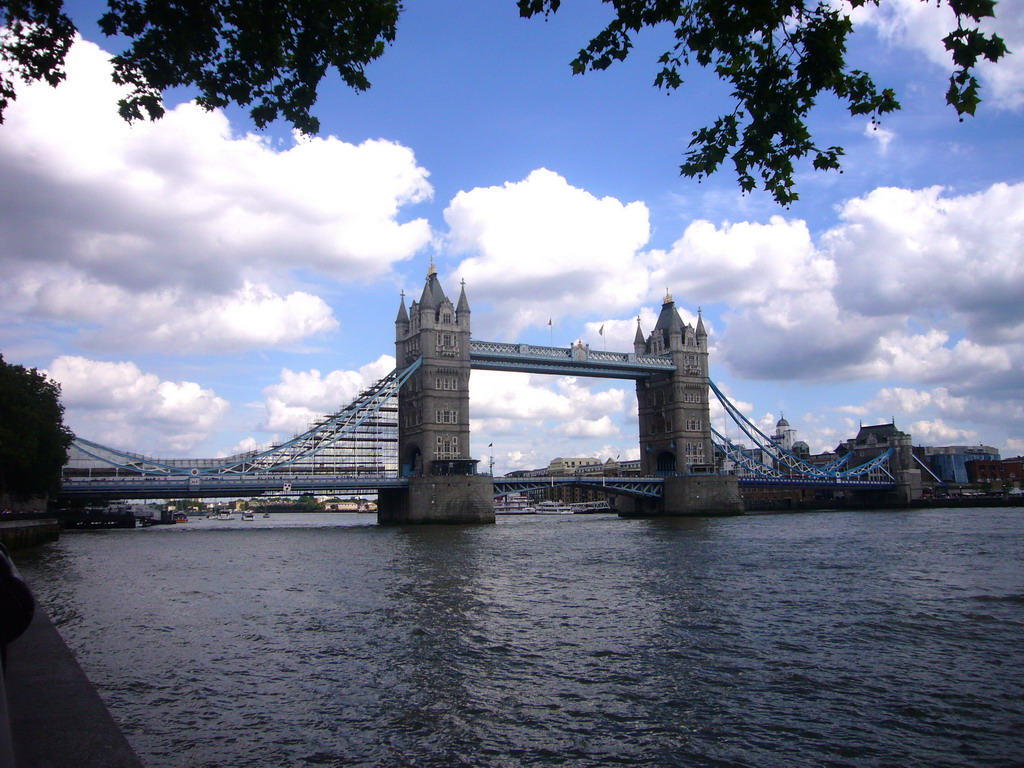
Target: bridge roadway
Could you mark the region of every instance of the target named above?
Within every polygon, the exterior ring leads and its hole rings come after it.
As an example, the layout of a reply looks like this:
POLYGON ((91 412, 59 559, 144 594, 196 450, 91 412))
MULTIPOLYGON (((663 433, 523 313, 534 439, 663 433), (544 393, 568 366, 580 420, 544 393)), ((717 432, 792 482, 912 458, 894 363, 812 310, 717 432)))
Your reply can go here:
POLYGON ((165 474, 94 478, 83 477, 65 478, 58 497, 63 500, 85 499, 103 501, 130 499, 211 498, 243 498, 271 494, 294 496, 306 494, 334 493, 340 491, 375 491, 381 488, 398 488, 408 486, 406 478, 372 476, 255 474, 239 475, 201 475, 197 477, 165 474))
MULTIPOLYGON (((373 492, 383 488, 399 488, 408 486, 408 478, 374 476, 253 474, 249 475, 211 475, 195 477, 186 475, 130 476, 111 478, 67 478, 58 497, 65 501, 78 500, 110 501, 130 499, 206 498, 238 498, 272 494, 290 496, 333 493, 343 491, 373 492)), ((535 477, 494 477, 494 497, 564 486, 577 486, 626 496, 656 498, 662 495, 664 481, 662 477, 539 476, 535 477)), ((740 486, 759 487, 769 486, 784 487, 891 488, 895 484, 891 481, 880 481, 789 477, 785 478, 740 477, 740 486)))

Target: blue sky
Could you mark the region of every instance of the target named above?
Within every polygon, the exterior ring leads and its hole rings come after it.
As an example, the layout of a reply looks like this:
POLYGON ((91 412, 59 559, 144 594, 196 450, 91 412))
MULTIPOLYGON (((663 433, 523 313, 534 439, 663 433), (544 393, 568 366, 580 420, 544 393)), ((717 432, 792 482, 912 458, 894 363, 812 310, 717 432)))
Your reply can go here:
MULTIPOLYGON (((403 12, 396 41, 368 71, 372 90, 356 95, 334 80, 321 86, 319 137, 298 140, 284 124, 256 134, 242 109, 206 114, 177 92, 163 121, 127 126, 116 116, 103 39, 90 24, 96 5, 73 6, 85 40, 72 51, 66 85, 23 88, 0 130, 0 349, 6 361, 40 367, 62 383, 68 424, 84 438, 158 456, 213 456, 286 438, 393 368, 393 324, 401 290, 418 297, 431 256, 450 295, 465 278, 476 338, 629 349, 639 315, 648 332, 667 288, 691 322, 700 306, 711 333, 712 374, 753 420, 770 429, 782 413, 814 451, 833 447, 863 424, 894 420, 921 445, 993 444, 1007 456, 1024 454, 1024 153, 1021 149, 1024 67, 1016 56, 981 72, 984 100, 977 117, 961 123, 943 100, 949 72, 939 44, 947 10, 913 0, 895 0, 858 16, 850 60, 896 91, 904 109, 876 129, 824 101, 811 117, 820 142, 845 146, 844 174, 799 171, 800 200, 785 210, 761 192, 742 197, 729 170, 700 184, 677 175, 691 133, 730 107, 725 88, 699 69, 672 95, 650 86, 670 30, 646 31, 627 61, 602 72, 572 77, 569 62, 609 16, 599 1, 568 4, 548 21, 519 19, 514 3, 423 0, 403 12)), ((636 456, 635 396, 629 383, 476 372, 472 382, 473 455, 486 461, 493 442, 496 472, 542 465, 557 455, 636 456)), ((1024 45, 1024 1, 1000 2, 996 26, 1013 50, 1024 45)))

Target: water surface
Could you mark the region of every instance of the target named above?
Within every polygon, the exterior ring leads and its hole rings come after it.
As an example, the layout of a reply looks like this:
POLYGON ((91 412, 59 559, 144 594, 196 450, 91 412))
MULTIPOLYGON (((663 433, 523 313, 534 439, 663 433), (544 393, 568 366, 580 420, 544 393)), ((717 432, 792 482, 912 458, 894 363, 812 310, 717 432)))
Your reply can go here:
POLYGON ((373 515, 280 515, 251 522, 204 520, 150 529, 72 534, 19 559, 19 565, 146 765, 158 768, 233 766, 1021 766, 1024 752, 1024 512, 1010 509, 768 515, 715 519, 623 520, 608 515, 503 517, 496 526, 376 527, 373 515))

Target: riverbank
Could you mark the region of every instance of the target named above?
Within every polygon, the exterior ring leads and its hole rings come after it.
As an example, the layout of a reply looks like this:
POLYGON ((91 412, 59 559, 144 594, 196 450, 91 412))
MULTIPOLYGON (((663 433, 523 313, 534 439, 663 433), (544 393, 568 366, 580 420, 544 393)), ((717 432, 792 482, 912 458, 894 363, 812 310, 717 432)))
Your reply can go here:
POLYGON ((46 613, 37 607, 33 622, 23 635, 8 646, 8 664, 5 677, 5 685, 15 768, 145 768, 46 613))

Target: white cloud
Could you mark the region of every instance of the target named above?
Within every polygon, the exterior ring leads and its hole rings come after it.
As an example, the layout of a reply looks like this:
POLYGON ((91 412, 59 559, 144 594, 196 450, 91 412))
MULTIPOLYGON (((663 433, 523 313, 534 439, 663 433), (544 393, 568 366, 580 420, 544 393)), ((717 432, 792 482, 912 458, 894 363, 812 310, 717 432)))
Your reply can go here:
POLYGON ((250 335, 249 344, 287 342, 333 325, 316 298, 289 287, 315 273, 337 280, 365 280, 388 273, 395 263, 410 258, 432 240, 426 219, 401 220, 401 209, 430 198, 433 191, 410 149, 381 139, 352 145, 331 137, 296 140, 283 151, 254 136, 234 137, 224 114, 204 111, 191 102, 171 109, 161 121, 127 124, 117 116, 116 101, 122 91, 111 83, 107 53, 91 43, 78 40, 68 56, 68 80, 55 89, 40 83, 23 87, 0 127, 0 164, 5 170, 0 192, 0 301, 12 311, 59 321, 87 321, 102 328, 155 307, 165 317, 156 335, 195 337, 197 324, 206 323, 205 337, 224 333, 206 348, 225 348, 258 324, 254 317, 289 319, 277 333, 250 335), (212 311, 196 310, 202 304, 220 308, 216 321, 208 324, 212 311))
MULTIPOLYGON (((620 387, 601 388, 592 380, 581 380, 571 377, 555 377, 492 371, 474 371, 470 381, 471 425, 476 455, 484 455, 488 443, 495 442, 495 454, 501 471, 543 466, 555 456, 599 455, 596 439, 621 439, 624 433, 635 432, 635 393, 620 387)), ((609 454, 602 448, 604 459, 609 454)))
POLYGON ((475 300, 491 303, 495 309, 495 332, 502 338, 511 338, 528 325, 544 326, 552 318, 589 314, 595 306, 612 311, 635 307, 647 293, 647 274, 637 253, 649 238, 648 210, 639 202, 625 204, 608 197, 601 199, 572 186, 558 174, 541 168, 532 172, 525 180, 497 187, 479 188, 457 194, 443 214, 450 229, 448 241, 452 254, 469 254, 454 271, 471 286, 475 300))
POLYGON ((881 188, 845 204, 839 213, 843 222, 824 236, 821 243, 840 269, 836 295, 840 305, 866 315, 906 315, 943 309, 957 316, 979 341, 1024 339, 1024 265, 1019 256, 1024 248, 1024 184, 1011 185, 998 183, 981 192, 968 195, 945 195, 939 186, 921 190, 881 188))
POLYGON ((654 250, 647 254, 653 264, 651 285, 668 287, 677 300, 689 304, 721 302, 745 306, 765 304, 779 295, 831 289, 836 279, 834 262, 816 250, 805 222, 772 215, 769 224, 745 222, 731 224, 726 222, 720 228, 708 221, 698 220, 689 225, 669 251, 654 250))
POLYGON ((264 347, 276 347, 336 328, 338 324, 327 304, 317 296, 297 291, 283 297, 276 294, 268 286, 246 283, 240 290, 207 302, 180 301, 188 310, 185 317, 168 321, 174 306, 148 306, 142 317, 133 319, 133 331, 138 342, 174 345, 181 351, 222 351, 264 347))
POLYGON ((946 388, 940 387, 929 391, 903 387, 887 387, 880 390, 868 405, 871 409, 896 412, 906 415, 910 415, 934 408, 946 414, 963 415, 969 411, 969 398, 952 396, 946 388))
POLYGON ((952 347, 946 345, 949 337, 945 332, 933 329, 924 333, 915 334, 897 333, 884 336, 880 339, 876 357, 865 369, 865 375, 878 379, 900 379, 918 382, 954 382, 961 387, 970 385, 975 378, 984 378, 992 374, 1011 370, 1012 361, 1008 349, 979 345, 967 339, 960 340, 952 347))
POLYGON ((940 419, 922 420, 911 423, 909 427, 909 432, 913 437, 915 444, 929 445, 972 444, 978 442, 978 434, 975 430, 963 429, 950 426, 940 419))
POLYGON ((617 437, 620 433, 619 429, 613 424, 608 416, 603 416, 597 419, 589 419, 577 418, 559 425, 556 430, 567 437, 617 437))
POLYGON ((733 304, 723 316, 724 326, 716 341, 716 363, 725 363, 733 373, 758 378, 823 380, 874 379, 978 389, 995 384, 1008 390, 1024 382, 1020 361, 1024 347, 1024 268, 1018 255, 1024 248, 1024 185, 997 184, 973 195, 948 195, 940 188, 917 190, 882 188, 847 202, 840 211, 841 222, 823 235, 815 247, 803 223, 774 220, 769 224, 714 227, 705 221, 691 226, 662 261, 689 267, 681 277, 700 295, 733 304))
POLYGON ((263 389, 267 418, 262 430, 290 436, 303 432, 322 417, 335 412, 352 401, 362 390, 394 369, 396 361, 391 355, 382 355, 375 361, 361 367, 357 370, 336 370, 324 375, 318 370, 298 372, 283 368, 278 382, 263 389))
MULTIPOLYGON (((954 66, 950 55, 941 41, 958 26, 951 6, 943 2, 935 5, 914 0, 891 0, 879 4, 865 4, 853 11, 853 18, 858 26, 874 28, 882 39, 893 45, 918 51, 930 62, 952 73, 954 66)), ((1014 53, 1024 49, 1024 2, 1020 0, 1000 0, 995 7, 995 18, 983 19, 979 29, 1000 35, 1005 41, 1011 53, 995 65, 983 59, 975 70, 983 84, 982 99, 1000 108, 1017 109, 1024 105, 1024 59, 1014 53)))
POLYGON ((81 437, 117 447, 133 446, 133 450, 160 456, 187 451, 216 430, 229 407, 226 401, 194 382, 163 381, 154 374, 142 372, 135 363, 97 361, 75 356, 60 356, 52 362, 45 373, 61 384, 63 404, 67 407, 68 425, 81 437))
POLYGON ((896 137, 896 133, 893 131, 884 127, 877 123, 869 121, 865 124, 864 135, 878 144, 879 150, 883 155, 887 153, 889 146, 896 137))

